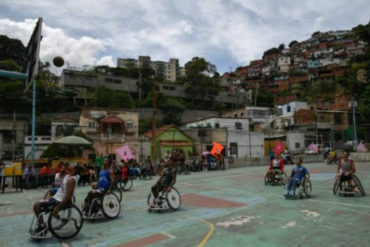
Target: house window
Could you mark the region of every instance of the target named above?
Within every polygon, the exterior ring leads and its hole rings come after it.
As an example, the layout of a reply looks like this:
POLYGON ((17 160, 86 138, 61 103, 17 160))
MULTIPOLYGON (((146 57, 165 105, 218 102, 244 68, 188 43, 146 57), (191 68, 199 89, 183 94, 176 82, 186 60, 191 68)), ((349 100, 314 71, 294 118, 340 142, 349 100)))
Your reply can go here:
POLYGON ((95 128, 96 127, 95 122, 89 122, 88 125, 89 128, 95 128))
POLYGON ((198 131, 198 135, 199 137, 203 137, 207 136, 207 130, 203 128, 200 128, 198 131))
POLYGON ((215 125, 215 128, 219 128, 220 126, 219 122, 218 124, 217 122, 215 125))
POLYGON ((296 150, 297 149, 301 148, 301 146, 299 142, 296 142, 295 145, 296 150))
POLYGON ((291 112, 291 106, 287 106, 287 112, 291 112))
POLYGON ((242 129, 242 124, 240 122, 236 122, 235 124, 235 128, 238 129, 242 129))
POLYGON ((230 143, 230 155, 236 155, 237 157, 238 153, 238 147, 237 143, 230 143))
POLYGON ((134 124, 132 120, 128 120, 126 123, 126 128, 128 129, 132 129, 134 126, 134 124))

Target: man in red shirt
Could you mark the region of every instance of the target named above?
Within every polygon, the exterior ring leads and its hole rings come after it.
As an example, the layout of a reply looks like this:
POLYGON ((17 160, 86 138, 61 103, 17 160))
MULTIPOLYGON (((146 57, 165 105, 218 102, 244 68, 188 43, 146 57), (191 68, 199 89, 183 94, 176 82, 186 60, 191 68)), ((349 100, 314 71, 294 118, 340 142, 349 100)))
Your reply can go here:
POLYGON ((275 177, 279 172, 282 173, 284 172, 284 168, 285 164, 283 159, 282 159, 278 153, 276 153, 274 159, 270 162, 270 166, 268 172, 267 170, 267 175, 269 178, 269 180, 270 182, 274 180, 275 177))
POLYGON ((49 164, 47 164, 43 166, 39 173, 39 181, 42 188, 51 184, 52 180, 52 172, 51 165, 49 164))

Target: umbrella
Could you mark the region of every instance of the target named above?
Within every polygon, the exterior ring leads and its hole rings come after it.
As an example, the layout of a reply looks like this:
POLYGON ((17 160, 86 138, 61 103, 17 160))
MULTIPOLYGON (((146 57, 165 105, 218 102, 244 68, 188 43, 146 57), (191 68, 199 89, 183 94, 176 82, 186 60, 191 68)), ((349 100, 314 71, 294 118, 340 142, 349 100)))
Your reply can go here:
POLYGON ((132 159, 136 158, 135 157, 132 153, 128 145, 126 144, 121 147, 115 150, 122 160, 123 159, 125 161, 132 159))
POLYGON ((63 137, 53 143, 68 145, 90 145, 91 143, 91 142, 81 137, 77 136, 65 136, 67 137, 63 137))

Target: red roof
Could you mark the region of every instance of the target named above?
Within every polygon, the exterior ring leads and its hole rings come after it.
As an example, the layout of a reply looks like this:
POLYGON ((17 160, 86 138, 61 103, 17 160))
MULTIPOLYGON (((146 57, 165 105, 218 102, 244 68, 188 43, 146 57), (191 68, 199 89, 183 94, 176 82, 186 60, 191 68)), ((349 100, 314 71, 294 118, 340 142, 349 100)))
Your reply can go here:
POLYGON ((192 143, 185 141, 162 141, 160 142, 162 146, 191 146, 192 144, 192 143))
POLYGON ((101 123, 116 123, 123 124, 126 122, 120 118, 119 118, 115 116, 108 116, 106 117, 105 117, 101 119, 100 120, 101 123))

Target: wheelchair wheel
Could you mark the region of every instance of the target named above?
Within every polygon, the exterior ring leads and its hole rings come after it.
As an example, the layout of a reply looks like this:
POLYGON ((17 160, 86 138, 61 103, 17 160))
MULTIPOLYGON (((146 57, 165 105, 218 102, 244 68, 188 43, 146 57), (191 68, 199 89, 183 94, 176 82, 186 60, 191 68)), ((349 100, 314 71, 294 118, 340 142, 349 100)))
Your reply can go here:
POLYGON ((267 185, 269 184, 269 177, 266 173, 264 180, 264 184, 267 185))
POLYGON ((151 191, 148 196, 147 201, 148 206, 151 205, 155 204, 154 203, 154 196, 151 191))
POLYGON ((339 179, 336 179, 333 187, 333 194, 336 195, 337 195, 337 193, 338 192, 340 193, 338 193, 340 196, 341 194, 339 191, 340 189, 339 179))
POLYGON ((120 203, 122 200, 122 190, 121 189, 117 187, 118 188, 114 189, 113 193, 116 195, 119 200, 120 203))
POLYGON ((106 194, 102 197, 101 201, 102 211, 105 216, 110 219, 113 219, 118 217, 120 213, 121 209, 119 198, 113 193, 109 194, 106 194))
POLYGON ((167 192, 166 198, 168 206, 173 210, 175 210, 175 211, 179 209, 181 205, 181 197, 179 193, 176 188, 172 188, 170 192, 167 192))
POLYGON ((48 220, 49 229, 52 234, 57 238, 62 239, 68 239, 73 237, 77 235, 81 229, 83 224, 83 219, 81 211, 74 205, 72 205, 67 207, 60 210, 57 217, 53 216, 51 210, 48 220))
POLYGON ((120 181, 120 184, 119 182, 121 190, 126 191, 128 191, 132 189, 133 184, 133 180, 130 178, 128 178, 126 182, 122 181, 120 181))
MULTIPOLYGON (((361 182, 356 175, 353 174, 352 176, 353 180, 356 185, 357 189, 358 187, 359 193, 363 196, 365 196, 365 192, 363 186, 361 182)), ((355 189, 356 191, 356 188, 355 189)))
POLYGON ((303 190, 305 194, 306 197, 311 197, 312 191, 312 185, 310 181, 311 180, 305 180, 303 183, 303 190))

